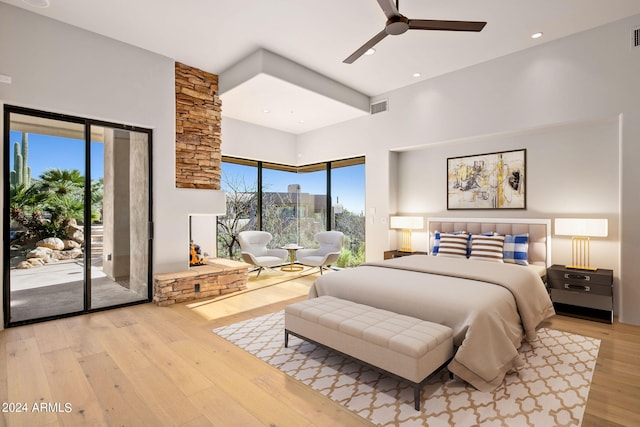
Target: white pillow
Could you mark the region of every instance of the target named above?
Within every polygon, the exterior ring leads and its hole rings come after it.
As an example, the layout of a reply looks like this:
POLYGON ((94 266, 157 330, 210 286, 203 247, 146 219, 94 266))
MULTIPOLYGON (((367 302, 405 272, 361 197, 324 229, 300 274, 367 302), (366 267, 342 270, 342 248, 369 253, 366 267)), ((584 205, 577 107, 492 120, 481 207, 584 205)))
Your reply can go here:
POLYGON ((497 235, 490 236, 482 235, 472 235, 471 242, 471 253, 469 259, 483 260, 503 263, 503 248, 505 236, 497 235))

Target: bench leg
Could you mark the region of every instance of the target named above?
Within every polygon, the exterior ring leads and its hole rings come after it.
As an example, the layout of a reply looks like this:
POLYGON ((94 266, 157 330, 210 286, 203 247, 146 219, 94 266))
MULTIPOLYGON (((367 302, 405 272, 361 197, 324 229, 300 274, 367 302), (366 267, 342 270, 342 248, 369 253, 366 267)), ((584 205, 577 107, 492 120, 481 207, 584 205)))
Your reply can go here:
POLYGON ((289 331, 285 329, 284 332, 285 336, 284 337, 284 347, 286 348, 288 347, 289 331))
POLYGON ((414 404, 415 410, 420 410, 421 396, 421 385, 419 384, 414 384, 414 404))

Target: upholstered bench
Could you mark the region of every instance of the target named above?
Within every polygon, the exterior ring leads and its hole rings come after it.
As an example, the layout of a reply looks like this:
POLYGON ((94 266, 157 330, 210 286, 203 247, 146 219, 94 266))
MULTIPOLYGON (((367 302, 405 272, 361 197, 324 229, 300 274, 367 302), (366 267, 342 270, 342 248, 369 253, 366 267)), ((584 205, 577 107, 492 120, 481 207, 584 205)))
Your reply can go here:
POLYGON ((420 410, 421 390, 423 383, 447 364, 453 356, 453 344, 452 331, 449 327, 329 296, 322 296, 285 306, 285 347, 288 347, 289 334, 331 348, 374 367, 411 382, 414 389, 414 405, 416 410, 420 410))

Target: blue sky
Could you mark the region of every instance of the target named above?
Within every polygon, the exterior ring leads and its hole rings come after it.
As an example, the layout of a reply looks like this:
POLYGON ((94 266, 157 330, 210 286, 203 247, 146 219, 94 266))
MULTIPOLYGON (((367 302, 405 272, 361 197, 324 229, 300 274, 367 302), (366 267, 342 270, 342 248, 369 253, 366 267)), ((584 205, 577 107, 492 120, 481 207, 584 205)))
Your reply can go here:
MULTIPOLYGON (((346 209, 356 214, 364 213, 365 205, 365 164, 347 167, 332 169, 332 196, 337 199, 346 209)), ((264 168, 263 183, 267 191, 280 192, 286 192, 290 184, 299 184, 301 192, 313 194, 326 194, 326 172, 295 173, 278 171, 264 168)), ((233 180, 243 179, 248 187, 255 186, 257 181, 257 168, 229 163, 223 163, 223 174, 227 174, 233 180)))
MULTIPOLYGON (((47 169, 77 169, 84 175, 85 150, 83 140, 29 133, 28 138, 29 147, 28 158, 28 165, 31 169, 32 178, 37 178, 47 169)), ((91 146, 92 154, 91 171, 93 181, 102 178, 104 174, 104 143, 92 142, 91 146)), ((10 131, 10 148, 9 153, 10 169, 14 171, 14 142, 22 143, 22 132, 10 131)))

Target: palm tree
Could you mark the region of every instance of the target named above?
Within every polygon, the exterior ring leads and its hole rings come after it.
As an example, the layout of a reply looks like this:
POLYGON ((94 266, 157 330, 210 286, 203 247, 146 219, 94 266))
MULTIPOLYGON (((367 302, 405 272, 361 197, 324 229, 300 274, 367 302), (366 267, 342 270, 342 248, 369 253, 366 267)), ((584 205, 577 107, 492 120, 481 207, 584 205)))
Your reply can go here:
POLYGON ((40 175, 41 184, 40 184, 43 191, 60 196, 75 195, 79 193, 82 194, 82 190, 84 186, 84 179, 79 170, 75 169, 69 170, 63 170, 55 168, 57 169, 49 169, 40 175))
POLYGON ((42 192, 38 185, 33 185, 15 184, 10 186, 10 204, 9 208, 11 219, 24 228, 25 228, 25 239, 37 236, 39 228, 45 221, 41 214, 41 210, 48 198, 47 194, 42 192))

